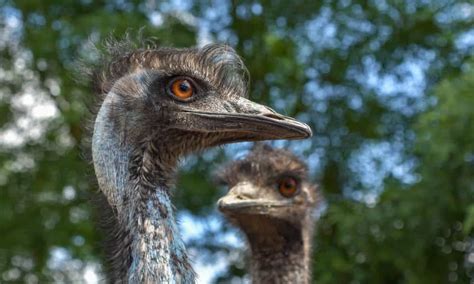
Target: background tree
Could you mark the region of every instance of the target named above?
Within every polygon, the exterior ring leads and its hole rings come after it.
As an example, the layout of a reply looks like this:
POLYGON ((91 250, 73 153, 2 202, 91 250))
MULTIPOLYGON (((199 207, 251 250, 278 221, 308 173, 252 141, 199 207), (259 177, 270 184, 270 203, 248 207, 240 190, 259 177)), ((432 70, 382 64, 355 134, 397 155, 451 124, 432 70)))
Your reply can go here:
MULTIPOLYGON (((223 41, 237 48, 249 68, 252 80, 251 97, 307 122, 313 127, 315 134, 311 141, 279 142, 277 146, 288 146, 308 161, 315 180, 319 181, 327 199, 316 239, 315 274, 317 282, 385 283, 390 282, 430 283, 467 282, 473 277, 472 230, 474 224, 473 189, 472 84, 472 62, 474 5, 469 1, 280 1, 172 1, 163 3, 151 1, 0 1, 0 264, 0 281, 81 279, 83 275, 100 268, 100 238, 94 227, 91 199, 96 189, 90 166, 82 154, 86 136, 83 127, 92 99, 87 87, 74 80, 79 56, 93 62, 97 57, 86 41, 98 43, 111 33, 119 37, 129 30, 133 36, 142 26, 145 37, 156 36, 163 45, 186 46, 213 41, 223 41)), ((210 183, 210 171, 222 161, 247 148, 244 144, 208 152, 185 161, 175 198, 181 213, 204 230, 186 235, 192 250, 219 260, 226 259, 232 263, 215 281, 244 275, 241 254, 236 254, 235 242, 223 241, 230 231, 216 216, 214 204, 220 194, 210 183)))
POLYGON ((473 215, 474 166, 473 161, 474 137, 472 104, 474 100, 474 64, 465 65, 465 72, 458 77, 445 80, 435 88, 433 97, 437 104, 418 117, 412 128, 418 136, 412 151, 417 158, 416 174, 416 182, 409 186, 402 186, 392 177, 387 178, 385 189, 375 204, 354 203, 346 200, 339 202, 337 206, 330 206, 322 220, 318 236, 319 248, 315 256, 317 260, 315 274, 321 277, 320 282, 337 283, 356 280, 362 283, 385 283, 390 282, 419 283, 469 283, 473 276, 472 262, 474 258, 472 241, 473 215), (322 261, 330 258, 331 262, 322 261))

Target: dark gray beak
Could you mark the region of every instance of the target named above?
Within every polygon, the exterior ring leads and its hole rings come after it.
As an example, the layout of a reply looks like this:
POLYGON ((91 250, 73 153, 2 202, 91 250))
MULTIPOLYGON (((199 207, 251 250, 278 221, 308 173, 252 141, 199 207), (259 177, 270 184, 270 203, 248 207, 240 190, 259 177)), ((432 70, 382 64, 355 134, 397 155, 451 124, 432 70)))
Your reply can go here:
POLYGON ((312 132, 309 126, 294 119, 277 113, 273 110, 263 105, 251 101, 241 97, 239 97, 225 103, 218 112, 203 111, 195 109, 191 109, 181 110, 184 121, 188 121, 185 126, 189 131, 190 127, 194 131, 211 133, 209 132, 228 133, 219 142, 258 141, 263 140, 292 139, 304 139, 312 136, 312 132))

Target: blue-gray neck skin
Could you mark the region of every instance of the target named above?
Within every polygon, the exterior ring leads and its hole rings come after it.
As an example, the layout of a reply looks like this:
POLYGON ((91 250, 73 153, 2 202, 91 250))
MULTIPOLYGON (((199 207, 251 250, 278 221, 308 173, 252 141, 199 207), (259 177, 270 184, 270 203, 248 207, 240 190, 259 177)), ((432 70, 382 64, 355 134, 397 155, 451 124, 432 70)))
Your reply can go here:
MULTIPOLYGON (((170 198, 169 189, 165 183, 155 183, 147 181, 143 176, 149 175, 148 168, 142 172, 141 166, 146 163, 145 159, 151 157, 146 144, 138 146, 127 141, 128 137, 125 124, 115 112, 119 112, 120 97, 110 92, 104 101, 98 114, 95 122, 92 146, 93 162, 100 189, 105 196, 114 213, 112 217, 116 228, 112 228, 114 241, 111 249, 108 253, 111 263, 110 281, 116 283, 193 283, 195 277, 187 256, 184 244, 178 231, 170 198)), ((155 147, 151 147, 156 152, 160 152, 155 147)), ((159 176, 153 180, 160 180, 159 176)))

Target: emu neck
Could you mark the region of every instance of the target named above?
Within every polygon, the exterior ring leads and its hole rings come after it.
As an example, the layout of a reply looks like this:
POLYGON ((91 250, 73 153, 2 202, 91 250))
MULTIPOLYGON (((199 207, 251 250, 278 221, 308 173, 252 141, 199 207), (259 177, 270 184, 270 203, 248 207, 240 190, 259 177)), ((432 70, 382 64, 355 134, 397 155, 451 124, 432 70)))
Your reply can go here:
POLYGON ((133 220, 129 220, 132 238, 131 245, 131 264, 128 270, 128 278, 130 283, 189 283, 193 281, 194 276, 187 257, 185 247, 179 235, 173 212, 173 210, 167 188, 155 188, 142 192, 142 196, 137 201, 138 205, 131 214, 133 220))
POLYGON ((170 181, 162 182, 172 176, 175 169, 174 163, 165 169, 153 162, 154 158, 160 160, 158 147, 148 145, 138 148, 127 140, 127 134, 124 126, 113 112, 120 108, 116 106, 118 98, 110 93, 104 101, 96 119, 92 144, 94 166, 100 189, 106 198, 112 212, 109 222, 109 237, 110 243, 106 244, 110 267, 109 279, 111 282, 140 283, 194 283, 194 273, 189 264, 184 245, 178 231, 170 198, 170 181))
POLYGON ((251 253, 251 275, 253 283, 310 283, 310 256, 311 250, 310 243, 310 239, 311 232, 307 229, 296 227, 289 223, 277 220, 270 220, 264 217, 256 216, 251 216, 252 220, 253 226, 247 226, 245 231, 250 245, 251 253))

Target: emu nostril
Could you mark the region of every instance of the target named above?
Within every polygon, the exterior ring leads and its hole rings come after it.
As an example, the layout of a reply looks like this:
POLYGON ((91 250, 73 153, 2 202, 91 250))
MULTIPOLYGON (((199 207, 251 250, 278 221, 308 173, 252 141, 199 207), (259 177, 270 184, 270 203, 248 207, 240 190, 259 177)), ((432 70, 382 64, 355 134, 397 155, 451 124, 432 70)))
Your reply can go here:
POLYGON ((267 113, 262 116, 264 116, 275 119, 279 120, 283 120, 285 119, 281 116, 275 113, 267 113))
POLYGON ((266 106, 264 106, 264 107, 266 111, 264 113, 263 111, 263 116, 264 116, 275 119, 280 120, 284 120, 284 117, 276 112, 272 109, 266 106))

